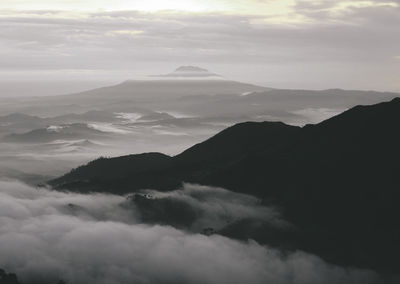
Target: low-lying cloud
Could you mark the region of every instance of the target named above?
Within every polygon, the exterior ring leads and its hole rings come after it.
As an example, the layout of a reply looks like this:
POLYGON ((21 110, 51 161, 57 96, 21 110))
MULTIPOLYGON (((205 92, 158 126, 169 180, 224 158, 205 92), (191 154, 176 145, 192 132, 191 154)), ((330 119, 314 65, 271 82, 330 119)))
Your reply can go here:
MULTIPOLYGON (((193 232, 200 232, 205 228, 211 228, 219 230, 230 224, 244 219, 251 220, 259 220, 268 223, 273 226, 284 228, 291 226, 280 218, 280 214, 276 209, 268 207, 262 205, 260 200, 252 196, 237 193, 221 188, 188 184, 184 184, 182 188, 174 191, 166 192, 160 192, 153 190, 147 190, 141 191, 149 197, 149 204, 148 209, 152 209, 156 207, 159 214, 166 215, 169 208, 173 206, 177 214, 185 213, 193 216, 192 220, 185 219, 183 223, 186 223, 188 229, 193 232)), ((144 212, 152 214, 152 218, 157 218, 153 212, 144 212)), ((138 207, 143 209, 143 206, 138 207)))
MULTIPOLYGON (((369 271, 342 268, 330 265, 315 256, 300 252, 286 254, 250 241, 245 243, 214 235, 208 237, 200 234, 192 234, 167 226, 139 224, 140 216, 133 210, 120 205, 127 202, 126 197, 100 194, 86 195, 32 188, 19 182, 3 181, 0 185, 0 266, 8 271, 17 273, 22 283, 55 283, 59 279, 63 279, 68 283, 102 283, 106 284, 139 283, 273 283, 280 284, 297 283, 379 283, 378 275, 369 271)), ((234 200, 235 195, 221 189, 214 189, 187 185, 186 188, 170 193, 169 197, 180 198, 207 212, 206 217, 227 209, 230 215, 229 205, 221 204, 221 209, 217 209, 218 200, 224 199, 234 207, 242 206, 243 210, 236 213, 273 217, 269 208, 259 208, 250 213, 245 205, 253 203, 254 199, 241 195, 242 200, 234 200), (207 199, 207 204, 202 204, 200 196, 207 199), (211 202, 211 195, 215 195, 215 203, 211 202)), ((161 197, 161 193, 153 192, 155 197, 161 197)))

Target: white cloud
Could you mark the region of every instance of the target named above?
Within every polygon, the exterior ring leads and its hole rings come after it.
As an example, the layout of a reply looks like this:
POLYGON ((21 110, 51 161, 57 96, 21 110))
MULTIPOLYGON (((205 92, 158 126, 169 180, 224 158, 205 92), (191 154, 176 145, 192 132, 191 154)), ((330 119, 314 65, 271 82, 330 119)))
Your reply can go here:
MULTIPOLYGON (((256 1, 260 4, 247 5, 262 12, 258 5, 277 5, 263 14, 241 13, 228 13, 224 11, 190 13, 176 12, 145 13, 136 11, 98 11, 0 10, 0 51, 3 56, 0 71, 6 75, 1 78, 18 78, 18 72, 26 74, 21 76, 30 78, 34 77, 55 80, 65 76, 63 70, 76 70, 74 77, 79 77, 78 70, 92 70, 86 77, 109 78, 120 80, 129 79, 130 74, 157 74, 168 71, 179 65, 200 65, 233 79, 246 80, 268 84, 275 81, 300 82, 315 88, 327 88, 332 87, 374 89, 399 89, 399 83, 388 78, 398 71, 395 61, 387 59, 397 53, 400 44, 399 37, 394 37, 400 26, 400 8, 390 1, 290 1, 279 4, 275 1, 256 1), (361 75, 354 79, 353 73, 361 75), (305 69, 309 71, 298 72, 305 69)), ((226 6, 245 5, 244 1, 226 2, 226 6)))
POLYGON ((188 234, 170 227, 140 225, 135 223, 135 215, 121 208, 119 204, 124 201, 124 197, 108 195, 84 195, 57 192, 32 188, 17 182, 0 182, 0 266, 19 275, 22 283, 35 280, 43 284, 48 280, 55 282, 60 278, 74 284, 101 283, 107 284, 130 283, 273 283, 279 284, 356 283, 376 283, 379 279, 377 274, 369 271, 346 269, 330 265, 314 256, 299 252, 285 255, 276 250, 261 246, 253 242, 242 243, 216 235, 209 237, 196 234, 188 234))
POLYGON ((202 229, 211 227, 216 230, 220 230, 228 224, 244 219, 260 221, 267 223, 277 228, 286 229, 290 228, 290 224, 281 219, 279 212, 273 208, 263 206, 260 200, 252 196, 233 192, 220 188, 188 184, 184 184, 183 188, 174 191, 166 192, 159 192, 151 190, 145 190, 144 192, 161 201, 171 202, 175 202, 179 204, 183 203, 189 205, 193 212, 195 212, 196 218, 188 227, 194 232, 201 232, 202 229))
POLYGON ((144 31, 140 30, 114 30, 106 33, 106 35, 115 36, 121 35, 124 36, 136 36, 144 33, 144 31))

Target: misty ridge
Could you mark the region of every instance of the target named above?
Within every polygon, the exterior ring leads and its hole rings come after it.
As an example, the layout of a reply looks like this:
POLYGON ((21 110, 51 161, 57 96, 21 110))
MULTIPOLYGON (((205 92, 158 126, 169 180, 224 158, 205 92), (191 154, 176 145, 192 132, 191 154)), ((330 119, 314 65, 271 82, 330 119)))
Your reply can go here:
POLYGON ((144 80, 130 80, 114 85, 66 95, 35 97, 0 98, 0 269, 0 283, 28 284, 67 283, 258 283, 297 284, 398 283, 400 277, 396 259, 400 252, 398 176, 400 105, 399 93, 334 89, 319 90, 276 89, 229 80, 218 74, 197 66, 182 66, 169 73, 150 76, 144 80))
POLYGON ((166 75, 153 76, 143 80, 129 80, 119 84, 69 95, 37 97, 0 98, 0 150, 1 156, 0 171, 7 175, 11 175, 35 183, 61 175, 70 169, 102 156, 119 156, 131 153, 154 152, 163 152, 170 155, 177 154, 187 148, 212 136, 225 128, 244 121, 280 121, 293 125, 302 125, 319 122, 358 104, 371 104, 396 97, 397 93, 390 93, 367 91, 350 91, 335 89, 316 91, 274 89, 233 81, 199 67, 183 66, 166 75))

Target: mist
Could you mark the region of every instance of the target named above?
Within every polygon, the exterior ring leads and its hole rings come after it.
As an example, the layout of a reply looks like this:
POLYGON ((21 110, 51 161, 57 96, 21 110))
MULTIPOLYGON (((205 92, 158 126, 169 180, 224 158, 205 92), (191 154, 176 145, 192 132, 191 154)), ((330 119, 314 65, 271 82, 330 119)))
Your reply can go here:
POLYGON ((46 96, 62 95, 85 91, 90 89, 97 88, 112 84, 117 82, 113 82, 105 80, 104 81, 94 80, 83 81, 77 79, 69 81, 67 80, 63 81, 51 80, 45 81, 39 79, 28 81, 23 81, 19 78, 13 78, 14 81, 10 80, 6 81, 0 81, 0 97, 11 98, 31 97, 46 96))
POLYGON ((396 260, 400 252, 399 196, 398 164, 400 105, 400 6, 400 0, 115 0, 0 0, 0 284, 9 279, 16 284, 181 284, 262 284, 397 284, 399 267, 396 260))
MULTIPOLYGON (((37 189, 16 181, 1 181, 0 186, 0 267, 18 274, 21 283, 56 283, 60 278, 69 283, 105 283, 109 284, 136 283, 271 283, 285 284, 294 283, 300 284, 325 283, 381 283, 378 275, 372 271, 337 267, 326 263, 317 257, 300 251, 289 253, 284 253, 268 247, 260 245, 253 241, 241 242, 217 235, 208 236, 196 234, 166 226, 141 224, 139 215, 133 210, 120 205, 126 202, 126 197, 100 194, 85 195, 65 192, 57 192, 42 188, 37 189)), ((195 193, 209 191, 207 195, 211 194, 212 188, 197 187, 189 184, 187 188, 171 194, 187 200, 195 193)), ((221 189, 215 189, 216 204, 225 199, 232 200, 237 196, 221 189)), ((252 208, 256 215, 273 217, 268 208, 252 208)), ((203 208, 208 216, 215 215, 215 207, 203 208)), ((241 206, 251 201, 251 197, 247 197, 241 206)))

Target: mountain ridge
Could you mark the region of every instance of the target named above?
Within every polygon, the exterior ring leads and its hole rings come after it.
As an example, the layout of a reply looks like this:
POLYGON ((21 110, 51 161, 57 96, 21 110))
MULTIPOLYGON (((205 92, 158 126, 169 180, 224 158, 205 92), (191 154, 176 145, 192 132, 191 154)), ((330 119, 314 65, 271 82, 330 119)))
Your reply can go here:
POLYGON ((130 162, 123 163, 125 174, 117 178, 107 177, 108 170, 118 171, 109 160, 104 160, 101 169, 95 161, 51 182, 55 189, 88 192, 96 191, 123 194, 146 188, 168 191, 180 187, 182 182, 221 187, 237 192, 252 195, 262 199, 264 203, 279 207, 285 219, 296 229, 271 240, 272 229, 265 227, 253 229, 244 223, 234 225, 221 234, 245 240, 252 239, 265 244, 284 245, 290 249, 298 249, 313 253, 330 262, 348 266, 371 268, 381 271, 394 272, 400 268, 396 260, 400 252, 400 207, 400 179, 398 175, 400 155, 400 98, 370 106, 357 106, 339 115, 318 124, 303 127, 289 126, 282 123, 270 122, 261 123, 249 122, 235 125, 173 157, 163 156, 161 164, 145 154, 140 158, 146 160, 147 170, 142 170, 137 156, 130 156, 130 162), (95 175, 90 179, 77 175, 84 169, 95 175))
MULTIPOLYGON (((244 135, 252 135, 252 139, 256 139, 260 134, 266 131, 274 132, 272 130, 284 132, 282 129, 290 130, 290 132, 297 133, 312 133, 331 124, 336 121, 340 121, 349 114, 371 108, 377 109, 378 108, 393 104, 400 105, 400 98, 396 98, 391 101, 369 106, 357 106, 351 109, 318 124, 301 127, 287 125, 281 122, 246 122, 237 124, 224 130, 203 142, 197 144, 177 155, 170 158, 177 160, 176 165, 182 164, 182 160, 188 159, 193 157, 190 153, 196 152, 199 147, 204 147, 209 144, 212 144, 219 151, 218 146, 230 147, 226 144, 217 142, 221 137, 227 140, 232 139, 236 139, 239 137, 243 138, 244 133, 241 131, 250 132, 244 135), (226 135, 229 137, 224 137, 226 135)), ((266 142, 271 137, 258 137, 258 139, 263 138, 259 141, 253 142, 249 141, 250 146, 254 148, 254 144, 258 144, 266 142)), ((298 143, 304 140, 303 135, 299 135, 296 142, 298 143)), ((201 153, 198 158, 204 158, 204 154, 209 155, 206 153, 201 153)), ((289 132, 281 133, 290 136, 289 132)), ((395 111, 392 111, 391 114, 396 116, 395 111)), ((133 157, 136 155, 129 155, 129 157, 133 157)), ((290 137, 285 137, 286 141, 290 137)), ((224 151, 228 151, 225 147, 224 151)), ((243 144, 243 141, 239 142, 243 144)), ((345 123, 348 124, 347 120, 345 123)), ((351 131, 351 129, 346 131, 351 131)), ((117 159, 117 157, 112 159, 117 159)))

